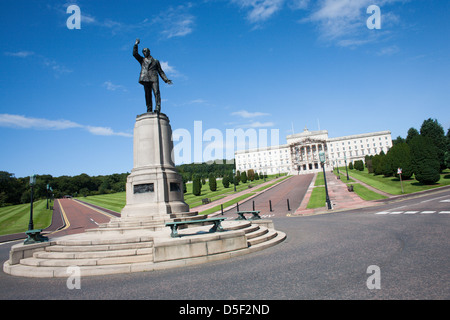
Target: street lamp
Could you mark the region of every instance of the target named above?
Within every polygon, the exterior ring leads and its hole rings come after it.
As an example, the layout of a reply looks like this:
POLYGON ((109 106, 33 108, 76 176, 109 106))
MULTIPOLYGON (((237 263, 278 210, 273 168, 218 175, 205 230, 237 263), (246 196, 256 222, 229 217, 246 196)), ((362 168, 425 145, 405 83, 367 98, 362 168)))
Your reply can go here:
POLYGON ((237 170, 233 169, 233 180, 234 188, 234 192, 236 192, 236 179, 235 175, 236 171, 237 170))
POLYGON ((349 181, 349 178, 347 164, 347 160, 346 155, 344 155, 345 167, 346 167, 347 181, 349 181))
POLYGON ((323 168, 324 181, 325 185, 326 199, 327 207, 330 211, 332 208, 328 193, 326 177, 325 168, 325 163, 326 157, 325 159, 325 154, 322 150, 320 153, 319 151, 319 158, 323 168))
POLYGON ((36 176, 34 173, 30 178, 31 195, 30 212, 30 218, 28 227, 28 231, 25 232, 27 236, 27 238, 24 242, 25 246, 27 244, 31 244, 39 242, 45 242, 49 240, 48 237, 43 236, 40 234, 42 230, 38 229, 36 230, 34 229, 33 216, 33 190, 36 183, 36 176))
POLYGON ((36 176, 34 173, 30 178, 31 197, 30 212, 30 216, 28 228, 29 231, 34 229, 33 218, 33 190, 36 183, 36 176))

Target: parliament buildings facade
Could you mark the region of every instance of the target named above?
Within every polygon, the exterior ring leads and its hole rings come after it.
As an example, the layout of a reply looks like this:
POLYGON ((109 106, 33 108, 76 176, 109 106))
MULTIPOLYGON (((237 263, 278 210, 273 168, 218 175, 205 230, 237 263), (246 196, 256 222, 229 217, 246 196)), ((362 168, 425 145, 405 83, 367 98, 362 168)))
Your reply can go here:
POLYGON ((287 144, 283 145, 237 151, 235 152, 236 170, 242 172, 251 169, 258 173, 275 174, 279 173, 298 174, 305 174, 321 171, 321 167, 319 157, 319 152, 324 151, 326 158, 326 167, 344 166, 346 160, 347 164, 359 160, 364 160, 366 155, 374 155, 378 154, 383 150, 385 154, 392 146, 391 131, 384 131, 353 135, 335 138, 328 138, 328 130, 310 131, 306 129, 301 133, 286 136, 287 144))

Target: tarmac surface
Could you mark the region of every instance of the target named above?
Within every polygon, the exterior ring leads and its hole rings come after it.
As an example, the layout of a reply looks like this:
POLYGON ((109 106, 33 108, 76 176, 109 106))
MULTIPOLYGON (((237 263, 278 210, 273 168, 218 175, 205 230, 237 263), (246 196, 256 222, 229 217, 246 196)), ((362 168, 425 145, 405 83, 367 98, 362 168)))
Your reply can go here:
MULTIPOLYGON (((450 244, 448 240, 448 231, 450 227, 450 188, 446 187, 410 195, 392 197, 385 200, 353 203, 354 193, 347 190, 345 183, 329 175, 330 196, 335 208, 302 209, 308 199, 308 194, 314 187, 314 178, 308 184, 305 177, 292 177, 265 191, 266 195, 254 199, 256 205, 267 201, 266 196, 278 197, 276 209, 280 208, 272 218, 276 229, 286 233, 288 238, 278 245, 265 250, 236 258, 193 266, 149 272, 92 277, 81 278, 81 289, 68 289, 66 279, 39 279, 16 277, 0 272, 0 299, 118 299, 217 300, 227 304, 231 300, 266 300, 391 299, 429 299, 448 300, 450 296, 450 244), (284 197, 295 189, 295 181, 305 193, 298 208, 290 214, 283 210, 284 197), (381 269, 381 290, 368 289, 367 283, 369 276, 368 267, 376 265, 381 269)), ((7 260, 11 243, 0 244, 0 261, 7 260)), ((88 218, 79 218, 80 224, 89 223, 88 218)), ((63 200, 64 209, 69 208, 63 200)), ((178 311, 172 308, 167 313, 178 311)), ((301 197, 300 192, 296 196, 301 197)))

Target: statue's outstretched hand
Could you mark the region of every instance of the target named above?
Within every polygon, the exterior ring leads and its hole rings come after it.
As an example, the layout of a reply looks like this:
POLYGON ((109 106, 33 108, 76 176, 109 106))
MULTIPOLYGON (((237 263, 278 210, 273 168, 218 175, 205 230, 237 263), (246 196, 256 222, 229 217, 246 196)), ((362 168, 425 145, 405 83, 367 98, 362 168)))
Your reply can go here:
POLYGON ((138 45, 140 43, 140 39, 136 39, 135 44, 136 45, 138 45))
POLYGON ((166 83, 170 85, 174 84, 173 83, 172 80, 168 80, 166 83))

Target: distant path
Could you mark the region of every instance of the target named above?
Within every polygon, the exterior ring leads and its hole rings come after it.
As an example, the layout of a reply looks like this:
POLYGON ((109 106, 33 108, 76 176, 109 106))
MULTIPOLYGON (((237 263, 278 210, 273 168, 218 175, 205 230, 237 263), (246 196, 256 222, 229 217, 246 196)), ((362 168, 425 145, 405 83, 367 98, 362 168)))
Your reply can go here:
MULTIPOLYGON (((286 214, 295 212, 295 210, 299 207, 314 176, 314 174, 309 174, 305 175, 300 175, 294 176, 269 189, 250 199, 245 200, 241 203, 239 203, 239 211, 246 211, 253 210, 253 201, 255 204, 255 210, 259 210, 261 215, 266 218, 287 216, 286 214), (290 211, 288 211, 287 203, 287 199, 289 199, 290 211), (272 207, 272 211, 270 211, 269 199, 271 201, 272 207)), ((235 207, 224 212, 224 216, 236 217, 237 208, 235 207)))
POLYGON ((60 236, 71 234, 81 233, 88 229, 97 228, 100 223, 108 223, 113 215, 110 215, 104 212, 104 209, 100 210, 91 207, 78 201, 70 199, 59 199, 54 202, 57 203, 65 224, 63 228, 59 230, 45 230, 48 231, 53 231, 49 233, 49 237, 60 236))

